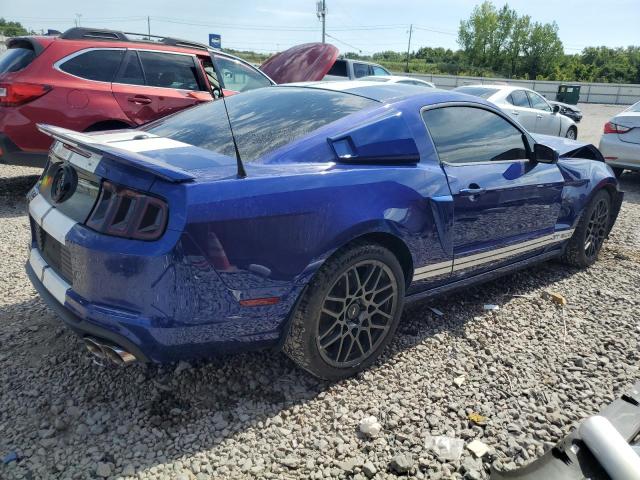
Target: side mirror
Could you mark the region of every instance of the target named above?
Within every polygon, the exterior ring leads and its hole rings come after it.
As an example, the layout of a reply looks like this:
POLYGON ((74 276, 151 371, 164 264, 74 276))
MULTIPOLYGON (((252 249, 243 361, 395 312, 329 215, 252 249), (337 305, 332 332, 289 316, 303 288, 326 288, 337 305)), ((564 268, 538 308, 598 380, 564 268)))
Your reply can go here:
POLYGON ((553 113, 555 114, 559 112, 560 110, 560 106, 558 105, 553 105, 553 113))
POLYGON ((547 146, 542 144, 536 143, 534 146, 533 156, 533 160, 537 162, 550 164, 557 163, 559 156, 557 151, 547 146))

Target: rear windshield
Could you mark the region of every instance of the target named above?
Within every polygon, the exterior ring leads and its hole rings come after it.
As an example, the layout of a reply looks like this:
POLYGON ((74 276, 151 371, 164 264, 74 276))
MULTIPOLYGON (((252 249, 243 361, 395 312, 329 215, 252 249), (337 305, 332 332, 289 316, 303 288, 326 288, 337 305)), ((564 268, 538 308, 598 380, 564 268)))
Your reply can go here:
POLYGON ((640 102, 637 102, 627 109, 627 111, 634 112, 640 112, 640 102))
MULTIPOLYGON (((227 105, 238 147, 243 161, 249 162, 312 132, 325 125, 351 114, 376 104, 376 101, 347 93, 307 88, 283 87, 268 87, 234 95, 226 98, 227 105)), ((207 149, 231 157, 235 155, 223 102, 221 99, 164 118, 143 127, 144 131, 207 149)))
POLYGON ((19 71, 29 65, 35 57, 35 53, 32 49, 28 48, 16 47, 18 48, 10 48, 2 54, 0 56, 0 74, 19 71))
POLYGON ((473 87, 459 87, 454 90, 461 93, 477 96, 487 99, 498 91, 498 89, 485 87, 473 87))

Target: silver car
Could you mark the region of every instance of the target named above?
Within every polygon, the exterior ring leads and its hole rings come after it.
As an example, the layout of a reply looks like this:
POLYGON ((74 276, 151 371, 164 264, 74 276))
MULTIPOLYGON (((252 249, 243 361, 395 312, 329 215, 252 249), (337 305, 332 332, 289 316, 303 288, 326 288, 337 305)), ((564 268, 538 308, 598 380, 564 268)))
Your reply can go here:
POLYGON ((634 170, 640 170, 640 102, 638 102, 615 116, 608 122, 604 125, 604 132, 600 139, 599 148, 607 164, 611 166, 616 176, 620 176, 625 169, 634 170))
POLYGON ((565 137, 576 140, 578 131, 576 124, 573 120, 559 113, 559 107, 551 107, 546 99, 536 92, 525 88, 505 85, 470 85, 456 88, 455 91, 481 97, 495 104, 518 122, 530 132, 535 133, 565 137))

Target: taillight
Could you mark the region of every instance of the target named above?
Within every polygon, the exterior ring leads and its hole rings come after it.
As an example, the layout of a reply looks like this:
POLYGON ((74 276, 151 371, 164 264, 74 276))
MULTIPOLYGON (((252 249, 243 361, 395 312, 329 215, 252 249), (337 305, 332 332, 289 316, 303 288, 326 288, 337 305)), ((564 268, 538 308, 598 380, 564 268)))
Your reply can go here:
POLYGON ((604 126, 604 134, 623 134, 627 132, 632 129, 630 127, 626 127, 616 124, 612 122, 607 122, 604 126))
POLYGON ((0 83, 0 106, 18 106, 34 100, 44 95, 51 90, 51 87, 47 85, 26 83, 0 83))
POLYGON ((168 215, 168 206, 163 200, 123 187, 118 186, 108 181, 103 181, 100 195, 86 223, 87 226, 97 231, 108 235, 141 240, 155 240, 163 234, 166 226, 168 215))

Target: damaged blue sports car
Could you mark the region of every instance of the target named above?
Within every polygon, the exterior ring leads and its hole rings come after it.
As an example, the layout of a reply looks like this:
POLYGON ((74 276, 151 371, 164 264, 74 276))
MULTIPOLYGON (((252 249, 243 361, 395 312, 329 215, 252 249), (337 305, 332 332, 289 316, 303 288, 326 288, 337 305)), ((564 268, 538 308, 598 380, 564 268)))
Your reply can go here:
POLYGON ((26 269, 36 289, 100 361, 124 364, 136 361, 166 362, 263 347, 281 348, 295 363, 320 378, 344 378, 371 365, 389 343, 399 323, 404 303, 484 281, 554 257, 579 268, 593 264, 620 210, 622 196, 615 177, 595 147, 566 139, 531 135, 493 105, 477 97, 407 85, 372 82, 333 82, 267 87, 209 103, 166 117, 139 129, 84 134, 41 124, 40 129, 55 138, 46 170, 30 194, 31 249, 26 269))

